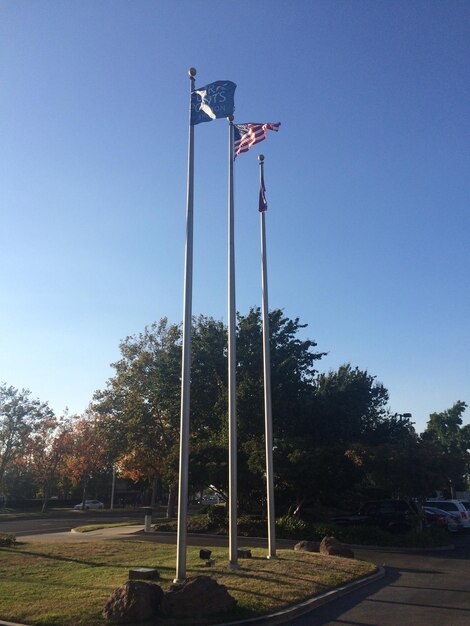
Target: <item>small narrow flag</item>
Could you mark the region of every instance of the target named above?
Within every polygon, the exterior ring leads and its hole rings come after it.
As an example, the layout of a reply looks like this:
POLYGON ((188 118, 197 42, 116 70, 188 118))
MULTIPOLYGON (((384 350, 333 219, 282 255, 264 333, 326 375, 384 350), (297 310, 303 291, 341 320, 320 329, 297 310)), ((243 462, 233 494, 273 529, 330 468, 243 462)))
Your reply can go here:
POLYGON ((256 144, 262 141, 266 138, 267 130, 278 131, 281 124, 280 123, 256 123, 234 124, 234 159, 240 154, 248 151, 256 144))
POLYGON ((236 84, 230 81, 216 81, 198 89, 194 89, 191 94, 191 125, 195 125, 203 122, 207 122, 219 118, 227 117, 234 114, 234 95, 236 84))
POLYGON ((262 170, 261 171, 260 185, 259 200, 259 212, 263 212, 267 211, 268 206, 265 192, 266 192, 264 181, 264 174, 262 170))

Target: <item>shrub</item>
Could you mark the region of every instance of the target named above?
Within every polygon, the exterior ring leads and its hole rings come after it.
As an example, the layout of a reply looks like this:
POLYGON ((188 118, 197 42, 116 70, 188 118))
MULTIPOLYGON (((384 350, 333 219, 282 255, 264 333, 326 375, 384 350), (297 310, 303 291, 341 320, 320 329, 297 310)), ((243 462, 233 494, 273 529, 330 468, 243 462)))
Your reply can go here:
POLYGON ((223 527, 227 525, 227 511, 225 505, 213 505, 208 508, 207 512, 207 516, 209 523, 213 526, 219 527, 223 527))
POLYGON ((298 518, 286 515, 276 519, 276 533, 279 538, 294 539, 304 539, 311 534, 311 525, 304 521, 298 518))
POLYGON ((404 533, 392 533, 375 526, 362 525, 358 526, 337 526, 333 524, 313 524, 312 539, 320 541, 324 536, 333 536, 343 543, 363 545, 372 545, 388 547, 407 547, 414 548, 433 547, 445 545, 449 544, 449 537, 447 532, 441 529, 425 529, 421 532, 411 531, 404 533))
POLYGON ((258 516, 243 515, 238 518, 237 523, 237 530, 238 534, 242 536, 263 537, 267 537, 267 520, 262 517, 258 516))
POLYGON ((16 537, 13 535, 9 533, 0 533, 0 547, 10 547, 15 545, 16 541, 16 537))

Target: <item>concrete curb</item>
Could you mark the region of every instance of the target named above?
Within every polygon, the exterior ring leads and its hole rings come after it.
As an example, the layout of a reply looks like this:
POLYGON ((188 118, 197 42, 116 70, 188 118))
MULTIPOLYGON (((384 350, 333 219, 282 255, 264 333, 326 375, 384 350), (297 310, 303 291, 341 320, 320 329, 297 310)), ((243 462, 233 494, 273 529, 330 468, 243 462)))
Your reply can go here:
MULTIPOLYGON (((124 526, 120 527, 104 528, 93 531, 89 531, 84 533, 73 528, 69 531, 84 537, 87 535, 92 536, 98 533, 105 535, 108 530, 109 538, 116 538, 140 534, 156 538, 160 535, 165 537, 170 536, 176 536, 176 533, 171 531, 153 531, 145 533, 143 528, 139 528, 140 525, 124 526)), ((357 544, 348 544, 353 550, 378 550, 384 552, 400 552, 409 553, 449 551, 455 549, 454 544, 434 547, 414 547, 384 546, 357 544)), ((206 533, 187 533, 189 537, 198 538, 227 538, 228 542, 228 535, 221 535, 206 533)), ((238 540, 242 542, 267 542, 267 537, 251 537, 239 536, 238 540)), ((292 547, 299 541, 288 539, 277 539, 278 547, 292 547)), ((318 544, 318 548, 321 542, 311 542, 318 544)))

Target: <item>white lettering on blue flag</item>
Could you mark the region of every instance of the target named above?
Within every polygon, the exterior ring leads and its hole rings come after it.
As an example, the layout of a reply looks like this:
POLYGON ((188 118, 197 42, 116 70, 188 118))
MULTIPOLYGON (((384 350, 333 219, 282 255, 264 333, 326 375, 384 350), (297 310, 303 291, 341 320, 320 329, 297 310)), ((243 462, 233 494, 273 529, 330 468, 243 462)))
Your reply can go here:
POLYGON ((236 86, 232 81, 217 81, 202 88, 194 90, 191 95, 191 124, 193 125, 219 118, 227 117, 233 114, 234 110, 234 94, 236 86))

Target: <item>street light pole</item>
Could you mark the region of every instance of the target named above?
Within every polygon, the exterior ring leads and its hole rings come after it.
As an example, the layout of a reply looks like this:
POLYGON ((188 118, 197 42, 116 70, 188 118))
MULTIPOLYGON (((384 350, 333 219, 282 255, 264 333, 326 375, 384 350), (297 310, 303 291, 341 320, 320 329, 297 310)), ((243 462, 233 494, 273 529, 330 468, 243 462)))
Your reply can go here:
POLYGON ((111 495, 110 510, 113 510, 114 506, 115 483, 116 473, 115 466, 113 463, 112 472, 112 484, 111 495))

